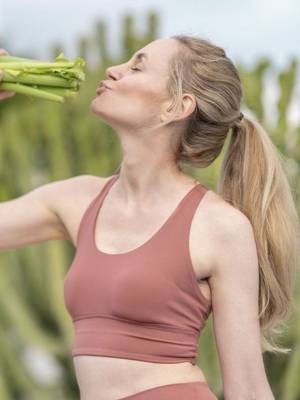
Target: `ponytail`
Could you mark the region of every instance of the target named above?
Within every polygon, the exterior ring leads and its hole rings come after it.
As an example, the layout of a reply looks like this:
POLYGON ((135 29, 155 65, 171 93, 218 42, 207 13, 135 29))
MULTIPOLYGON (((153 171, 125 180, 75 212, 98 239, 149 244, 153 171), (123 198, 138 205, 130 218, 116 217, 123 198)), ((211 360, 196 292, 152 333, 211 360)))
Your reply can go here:
POLYGON ((261 338, 263 351, 287 353, 292 349, 281 347, 273 341, 275 336, 286 332, 285 322, 294 310, 293 293, 297 276, 296 271, 297 260, 299 255, 299 221, 293 196, 294 188, 289 182, 286 160, 274 144, 262 126, 257 122, 244 117, 241 121, 236 122, 232 129, 231 137, 221 167, 221 173, 217 185, 217 190, 224 199, 243 212, 248 218, 252 224, 256 243, 259 265, 259 315, 261 330, 261 338))

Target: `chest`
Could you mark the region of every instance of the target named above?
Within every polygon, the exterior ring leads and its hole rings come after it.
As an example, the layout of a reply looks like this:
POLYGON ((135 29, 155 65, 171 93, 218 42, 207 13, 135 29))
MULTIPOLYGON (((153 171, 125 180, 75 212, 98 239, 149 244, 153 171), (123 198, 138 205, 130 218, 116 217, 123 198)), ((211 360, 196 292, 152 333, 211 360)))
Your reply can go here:
MULTIPOLYGON (((105 202, 95 216, 93 234, 90 240, 94 240, 93 247, 105 253, 112 254, 124 254, 129 253, 138 249, 141 250, 154 239, 168 226, 170 213, 164 208, 157 208, 142 212, 126 212, 116 205, 105 202)), ((211 192, 208 192, 205 197, 196 208, 189 225, 189 231, 185 238, 188 242, 188 251, 194 275, 194 279, 197 283, 200 292, 210 301, 211 296, 210 288, 206 278, 211 275, 212 263, 214 251, 212 239, 208 233, 210 231, 207 227, 209 223, 206 219, 208 198, 211 192)), ((71 242, 76 246, 81 219, 91 199, 79 198, 74 206, 65 210, 65 223, 68 229, 71 242)))
MULTIPOLYGON (((96 215, 94 230, 94 244, 97 249, 105 253, 112 254, 129 253, 135 250, 140 249, 165 232, 166 229, 172 229, 172 218, 166 209, 152 209, 145 212, 133 212, 127 213, 112 205, 104 204, 101 210, 101 214, 96 215)), ((207 234, 205 216, 205 204, 199 203, 191 220, 187 237, 182 232, 182 239, 188 240, 188 248, 195 275, 198 280, 204 279, 209 276, 212 264, 212 242, 207 234)))

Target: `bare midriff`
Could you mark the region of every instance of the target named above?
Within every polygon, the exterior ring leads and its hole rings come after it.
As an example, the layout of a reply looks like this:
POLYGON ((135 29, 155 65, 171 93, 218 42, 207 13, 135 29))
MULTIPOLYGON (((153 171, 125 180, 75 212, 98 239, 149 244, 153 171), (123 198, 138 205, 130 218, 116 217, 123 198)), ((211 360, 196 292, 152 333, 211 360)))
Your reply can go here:
POLYGON ((204 375, 199 367, 188 362, 170 363, 166 364, 112 357, 83 355, 73 356, 75 372, 80 392, 80 400, 117 400, 140 392, 155 387, 176 383, 181 383, 199 381, 206 382, 204 375))

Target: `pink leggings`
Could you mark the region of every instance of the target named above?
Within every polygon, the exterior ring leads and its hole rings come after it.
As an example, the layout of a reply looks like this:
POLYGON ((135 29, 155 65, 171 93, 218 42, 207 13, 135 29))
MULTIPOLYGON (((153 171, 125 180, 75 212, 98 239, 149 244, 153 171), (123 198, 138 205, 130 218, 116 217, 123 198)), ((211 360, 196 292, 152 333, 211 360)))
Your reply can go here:
POLYGON ((207 383, 208 382, 196 381, 192 382, 169 384, 151 388, 129 396, 118 399, 121 400, 218 400, 214 393, 210 389, 207 383))

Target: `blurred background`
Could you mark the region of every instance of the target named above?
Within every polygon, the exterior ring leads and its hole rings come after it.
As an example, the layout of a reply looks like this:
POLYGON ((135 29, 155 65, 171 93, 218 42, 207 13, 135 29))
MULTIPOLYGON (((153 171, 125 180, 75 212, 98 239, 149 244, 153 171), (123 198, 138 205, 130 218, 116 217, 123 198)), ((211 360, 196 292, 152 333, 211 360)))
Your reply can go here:
MULTIPOLYGON (((178 34, 193 34, 210 40, 223 48, 239 69, 244 91, 242 110, 248 116, 258 119, 265 127, 276 145, 285 156, 292 189, 299 211, 300 161, 300 94, 299 71, 300 48, 299 43, 300 3, 295 0, 255 0, 244 2, 233 0, 192 1, 176 2, 169 0, 110 1, 32 0, 0 0, 0 47, 6 49, 11 55, 52 61, 62 50, 68 58, 83 57, 87 62, 87 76, 78 96, 71 102, 60 104, 21 95, 17 95, 0 103, 0 201, 10 200, 48 182, 82 174, 105 176, 112 175, 120 164, 121 156, 119 145, 113 130, 89 110, 98 82, 105 77, 104 71, 108 66, 127 61, 135 51, 157 38, 178 34)), ((74 255, 74 249, 70 243, 61 241, 50 241, 0 253, 0 399, 69 399, 80 399, 70 352, 73 335, 72 324, 64 306, 63 295, 63 280, 74 255)), ((269 381, 276 399, 300 400, 300 295, 298 283, 295 295, 296 309, 281 344, 293 348, 289 355, 264 354, 264 361, 269 381)), ((210 317, 199 341, 198 365, 202 367, 210 386, 219 399, 223 399, 220 370, 210 317)), ((203 170, 184 166, 184 170, 214 190, 223 154, 209 167, 203 170)))

